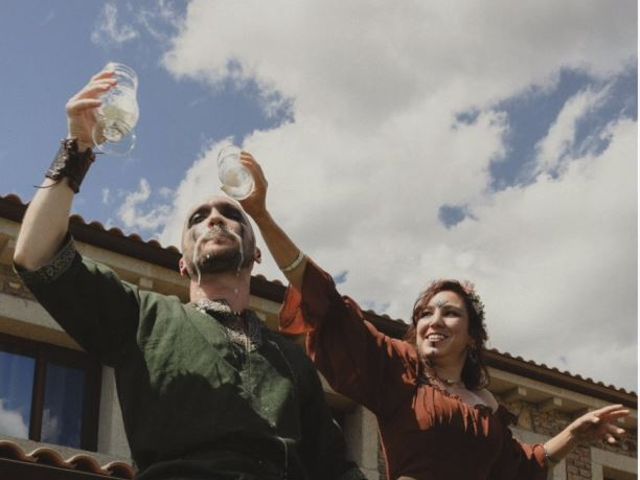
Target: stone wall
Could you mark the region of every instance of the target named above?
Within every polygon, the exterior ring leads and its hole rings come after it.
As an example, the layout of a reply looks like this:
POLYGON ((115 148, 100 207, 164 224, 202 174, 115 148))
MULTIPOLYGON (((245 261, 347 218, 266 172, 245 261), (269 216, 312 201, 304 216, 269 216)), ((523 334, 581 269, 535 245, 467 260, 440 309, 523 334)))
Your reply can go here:
POLYGON ((0 293, 5 293, 14 296, 27 299, 33 299, 33 295, 29 291, 23 284, 21 280, 13 270, 11 266, 4 264, 0 264, 0 293))
MULTIPOLYGON (((583 480, 592 479, 592 463, 591 452, 593 448, 632 458, 637 460, 637 429, 627 429, 627 435, 617 446, 602 442, 594 442, 579 444, 566 458, 566 472, 568 480, 583 480)), ((503 402, 507 408, 518 417, 517 427, 550 437, 554 436, 585 412, 567 413, 555 410, 543 412, 535 405, 523 401, 503 402)))

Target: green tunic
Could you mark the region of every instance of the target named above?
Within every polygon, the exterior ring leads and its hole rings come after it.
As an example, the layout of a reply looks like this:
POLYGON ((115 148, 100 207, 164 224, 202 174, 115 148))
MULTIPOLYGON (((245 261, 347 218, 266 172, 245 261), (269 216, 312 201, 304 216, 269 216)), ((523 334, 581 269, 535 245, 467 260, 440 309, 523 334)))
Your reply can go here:
POLYGON ((223 325, 224 313, 204 313, 190 304, 182 304, 178 298, 141 290, 134 285, 122 281, 107 267, 79 255, 70 240, 52 263, 35 272, 20 272, 26 284, 49 313, 87 352, 97 356, 101 363, 113 367, 128 441, 141 479, 275 479, 279 478, 298 479, 364 478, 359 470, 344 458, 344 440, 327 407, 317 373, 301 347, 262 326, 261 341, 252 349, 232 341, 223 325))

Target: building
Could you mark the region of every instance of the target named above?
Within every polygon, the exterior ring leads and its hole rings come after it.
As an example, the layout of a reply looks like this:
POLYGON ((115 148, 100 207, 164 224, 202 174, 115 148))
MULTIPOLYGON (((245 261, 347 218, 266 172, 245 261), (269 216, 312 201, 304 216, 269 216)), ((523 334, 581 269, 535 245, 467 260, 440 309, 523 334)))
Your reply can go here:
MULTIPOLYGON (((133 471, 129 466, 129 453, 116 396, 113 372, 87 355, 52 320, 24 287, 12 269, 11 262, 20 222, 26 207, 19 198, 10 195, 0 198, 0 478, 41 479, 94 478, 131 478, 133 471)), ((489 389, 519 418, 513 434, 526 442, 541 442, 558 432, 580 413, 612 403, 623 403, 634 412, 623 426, 629 432, 625 441, 616 446, 598 444, 582 445, 553 470, 554 479, 628 480, 637 478, 637 394, 490 349, 487 354, 492 381, 489 389)), ((144 241, 136 235, 125 236, 117 229, 107 230, 99 223, 87 223, 77 215, 71 219, 71 230, 82 253, 110 266, 124 279, 141 287, 187 299, 187 283, 177 272, 179 253, 175 248, 162 248, 156 241, 144 241)), ((345 431, 351 454, 371 480, 385 479, 374 415, 325 387, 327 398, 345 431)), ((281 284, 256 275, 251 281, 252 306, 270 327, 276 328, 279 308, 286 288, 281 284)), ((372 322, 387 335, 398 337, 404 335, 405 323, 367 312, 372 322)))

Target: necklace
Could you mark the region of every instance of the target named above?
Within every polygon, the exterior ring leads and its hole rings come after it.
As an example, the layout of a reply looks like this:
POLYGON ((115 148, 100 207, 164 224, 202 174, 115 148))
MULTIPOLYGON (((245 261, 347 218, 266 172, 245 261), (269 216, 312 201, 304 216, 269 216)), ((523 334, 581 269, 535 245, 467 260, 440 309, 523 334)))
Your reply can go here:
POLYGON ((445 387, 465 387, 464 381, 462 379, 454 380, 446 378, 441 377, 433 366, 425 363, 422 363, 423 367, 420 372, 419 376, 422 382, 428 384, 439 384, 445 387))
POLYGON ((461 379, 459 380, 454 380, 443 378, 438 377, 439 380, 448 386, 459 386, 464 385, 463 381, 461 379))
POLYGON ((427 382, 433 384, 433 383, 440 384, 446 387, 455 388, 460 387, 464 387, 464 382, 461 380, 454 380, 443 378, 437 375, 432 375, 426 374, 427 382))

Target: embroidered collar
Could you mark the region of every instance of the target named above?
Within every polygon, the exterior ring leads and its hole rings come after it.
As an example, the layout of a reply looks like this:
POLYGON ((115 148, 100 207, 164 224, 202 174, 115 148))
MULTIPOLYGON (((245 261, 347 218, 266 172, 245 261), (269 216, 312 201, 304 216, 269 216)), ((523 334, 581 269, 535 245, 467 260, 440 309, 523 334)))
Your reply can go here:
POLYGON ((237 312, 233 312, 227 301, 223 299, 215 300, 210 299, 206 298, 202 298, 190 304, 203 313, 223 313, 235 315, 241 315, 237 312))
POLYGON ((191 303, 194 307, 201 312, 212 316, 219 321, 225 332, 229 340, 234 344, 241 346, 248 352, 254 351, 262 345, 262 330, 263 326, 261 321, 250 309, 240 313, 233 312, 227 301, 223 299, 215 300, 204 298, 191 303))

